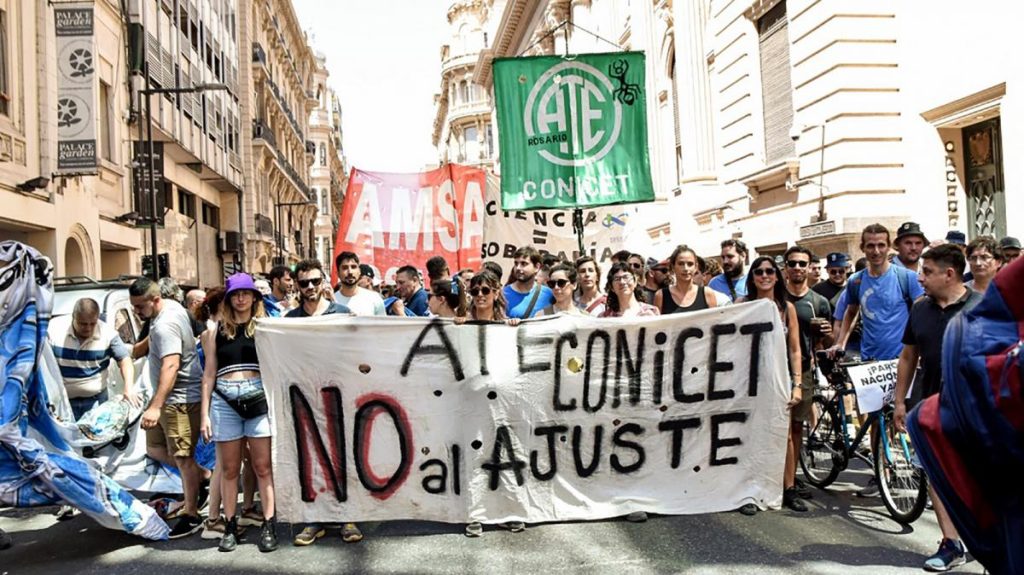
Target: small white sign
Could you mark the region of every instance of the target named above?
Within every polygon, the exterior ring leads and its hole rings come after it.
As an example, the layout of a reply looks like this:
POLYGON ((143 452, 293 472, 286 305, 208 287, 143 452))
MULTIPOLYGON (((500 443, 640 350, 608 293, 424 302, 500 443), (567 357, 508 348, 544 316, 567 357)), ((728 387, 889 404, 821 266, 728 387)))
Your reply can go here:
POLYGON ((866 414, 881 410, 883 406, 893 401, 897 375, 898 360, 889 360, 848 367, 848 373, 854 385, 860 412, 866 414))

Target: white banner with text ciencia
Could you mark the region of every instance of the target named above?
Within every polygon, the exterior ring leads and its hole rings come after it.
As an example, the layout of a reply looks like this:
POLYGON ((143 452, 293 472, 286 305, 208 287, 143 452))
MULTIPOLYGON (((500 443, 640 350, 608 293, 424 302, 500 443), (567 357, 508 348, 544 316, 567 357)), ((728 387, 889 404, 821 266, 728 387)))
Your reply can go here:
POLYGON ((523 323, 518 326, 457 324, 441 319, 328 316, 313 319, 261 319, 255 336, 275 429, 273 453, 278 516, 291 523, 415 519, 455 523, 600 519, 640 511, 667 514, 691 514, 732 510, 748 502, 771 508, 780 505, 788 414, 785 407, 789 391, 781 323, 775 307, 766 301, 689 314, 628 320, 565 316, 523 323))

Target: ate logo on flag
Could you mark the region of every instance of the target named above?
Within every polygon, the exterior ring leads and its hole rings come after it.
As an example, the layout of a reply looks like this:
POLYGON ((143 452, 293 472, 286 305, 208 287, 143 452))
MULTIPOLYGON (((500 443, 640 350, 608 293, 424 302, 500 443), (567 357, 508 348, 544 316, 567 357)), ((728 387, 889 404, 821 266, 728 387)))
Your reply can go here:
POLYGON ((654 198, 649 169, 644 92, 644 58, 642 53, 582 54, 566 58, 546 56, 541 57, 500 59, 495 61, 495 86, 503 170, 502 191, 502 209, 509 210, 579 207, 650 201, 654 198))
POLYGON ((622 126, 622 106, 615 97, 615 90, 607 76, 590 65, 569 61, 550 68, 533 86, 527 99, 524 121, 529 145, 538 148, 539 155, 553 164, 565 166, 583 166, 603 158, 617 141, 622 126), (569 134, 574 131, 578 134, 578 146, 571 145, 569 134), (554 150, 542 147, 549 143, 558 143, 554 150))

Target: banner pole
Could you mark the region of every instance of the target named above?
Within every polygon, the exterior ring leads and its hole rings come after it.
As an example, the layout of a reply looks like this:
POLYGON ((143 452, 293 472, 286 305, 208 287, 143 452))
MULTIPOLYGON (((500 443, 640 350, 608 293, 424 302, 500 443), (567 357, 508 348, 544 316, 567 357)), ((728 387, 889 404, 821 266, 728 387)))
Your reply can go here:
MULTIPOLYGON (((576 233, 578 246, 578 254, 577 258, 585 256, 584 247, 584 221, 582 208, 577 206, 573 210, 572 220, 574 232, 576 233)), ((564 40, 563 49, 564 47, 564 57, 568 58, 570 53, 569 46, 570 36, 569 27, 574 25, 568 18, 558 26, 563 28, 564 40)), ((570 148, 570 154, 572 154, 572 138, 567 142, 570 148)))

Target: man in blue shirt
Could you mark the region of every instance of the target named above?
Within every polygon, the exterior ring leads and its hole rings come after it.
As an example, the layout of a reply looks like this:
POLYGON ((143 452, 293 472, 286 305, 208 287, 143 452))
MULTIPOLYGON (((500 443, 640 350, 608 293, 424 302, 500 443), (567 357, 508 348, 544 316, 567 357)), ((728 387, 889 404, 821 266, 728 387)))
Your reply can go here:
POLYGON ((743 240, 733 239, 728 239, 721 242, 721 262, 723 273, 716 276, 708 283, 708 287, 718 292, 725 294, 734 302, 739 298, 747 295, 745 265, 749 253, 743 240))
MULTIPOLYGON (((423 289, 420 275, 417 269, 409 264, 398 269, 396 273, 396 285, 398 293, 404 303, 404 309, 416 316, 429 316, 428 304, 429 296, 425 289, 423 289)), ((397 313, 397 315, 408 315, 403 313, 397 313)))
POLYGON ((535 280, 537 274, 541 266, 542 258, 539 252, 532 247, 526 246, 518 249, 514 254, 513 282, 503 287, 503 294, 507 303, 506 317, 511 318, 518 318, 527 319, 535 316, 538 312, 554 303, 554 297, 552 291, 546 286, 538 285, 535 280))
POLYGON ((920 260, 922 252, 928 244, 928 240, 921 230, 919 224, 915 222, 905 222, 898 228, 895 243, 897 254, 890 259, 893 264, 915 272, 920 272, 920 260))
POLYGON ((833 351, 844 348, 858 311, 861 315, 862 324, 861 355, 864 360, 881 361, 899 358, 903 346, 902 340, 912 302, 924 293, 915 273, 892 264, 887 257, 891 246, 889 231, 879 224, 871 224, 862 231, 860 246, 867 260, 867 268, 851 277, 847 286, 848 303, 833 351))

